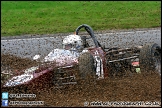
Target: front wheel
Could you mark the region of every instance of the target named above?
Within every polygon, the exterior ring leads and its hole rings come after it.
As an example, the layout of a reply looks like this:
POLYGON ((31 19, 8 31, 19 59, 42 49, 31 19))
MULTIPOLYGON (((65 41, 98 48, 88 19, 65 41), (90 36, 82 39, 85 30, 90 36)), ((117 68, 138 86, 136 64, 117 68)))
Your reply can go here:
POLYGON ((78 59, 79 71, 78 76, 80 80, 89 80, 90 82, 90 79, 94 79, 96 75, 94 63, 94 59, 92 55, 88 52, 81 54, 78 59))

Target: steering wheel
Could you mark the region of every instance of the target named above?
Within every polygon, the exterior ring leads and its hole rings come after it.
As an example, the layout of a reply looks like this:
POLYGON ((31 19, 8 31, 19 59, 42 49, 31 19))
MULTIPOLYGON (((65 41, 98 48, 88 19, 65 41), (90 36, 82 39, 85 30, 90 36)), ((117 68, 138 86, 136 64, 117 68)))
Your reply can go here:
MULTIPOLYGON (((77 27, 75 34, 76 33, 77 36, 79 32, 79 31, 81 28, 85 28, 85 29, 89 34, 91 36, 90 39, 91 37, 94 43, 96 48, 98 48, 100 45, 95 36, 94 35, 93 29, 88 25, 87 24, 83 24, 79 26, 78 25, 78 29, 77 27)), ((89 39, 88 37, 87 39, 89 39)))

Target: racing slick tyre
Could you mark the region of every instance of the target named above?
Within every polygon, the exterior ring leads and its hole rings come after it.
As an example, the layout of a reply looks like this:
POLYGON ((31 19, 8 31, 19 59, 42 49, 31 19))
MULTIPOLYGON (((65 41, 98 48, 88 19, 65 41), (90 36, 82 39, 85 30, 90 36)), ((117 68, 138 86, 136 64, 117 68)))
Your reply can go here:
POLYGON ((158 72, 161 76, 161 47, 157 44, 156 43, 152 44, 150 44, 152 43, 148 44, 142 47, 142 49, 140 51, 139 60, 141 72, 146 72, 151 71, 158 72))
POLYGON ((78 77, 79 80, 90 81, 91 79, 95 79, 96 75, 95 69, 94 60, 93 56, 88 52, 84 52, 86 53, 81 54, 78 59, 79 71, 78 75, 79 79, 78 77))

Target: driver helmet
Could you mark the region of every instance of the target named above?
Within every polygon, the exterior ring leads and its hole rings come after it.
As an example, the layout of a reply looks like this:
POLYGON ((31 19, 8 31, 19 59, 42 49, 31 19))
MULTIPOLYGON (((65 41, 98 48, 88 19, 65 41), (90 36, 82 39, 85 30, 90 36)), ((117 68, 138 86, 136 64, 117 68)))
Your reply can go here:
POLYGON ((70 35, 66 37, 63 39, 63 49, 75 51, 81 52, 83 49, 83 43, 81 37, 78 35, 70 35))

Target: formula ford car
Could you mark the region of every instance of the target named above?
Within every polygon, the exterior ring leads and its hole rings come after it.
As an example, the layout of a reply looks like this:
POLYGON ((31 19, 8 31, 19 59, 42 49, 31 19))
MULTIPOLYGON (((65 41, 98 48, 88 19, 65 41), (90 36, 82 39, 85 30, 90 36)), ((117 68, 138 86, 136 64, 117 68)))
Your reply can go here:
POLYGON ((85 24, 79 26, 76 30, 74 35, 69 35, 63 39, 63 49, 55 49, 50 52, 47 56, 45 56, 43 60, 39 60, 41 55, 34 55, 33 60, 41 61, 38 66, 34 66, 28 69, 23 70, 23 74, 14 76, 7 81, 3 84, 3 88, 8 88, 20 86, 25 85, 29 87, 33 88, 34 84, 39 86, 42 85, 50 84, 58 86, 62 85, 71 84, 76 84, 79 80, 83 80, 93 78, 97 80, 106 78, 106 77, 119 75, 119 73, 124 73, 125 71, 129 71, 132 73, 146 72, 153 71, 158 72, 161 76, 161 48, 157 43, 152 43, 142 46, 138 46, 130 48, 121 48, 115 47, 111 48, 102 46, 94 35, 94 33, 91 27, 85 24), (78 34, 81 28, 84 28, 88 32, 89 36, 79 36, 78 34), (92 45, 90 45, 89 41, 92 41, 92 45), (76 69, 76 71, 73 70, 76 69))

